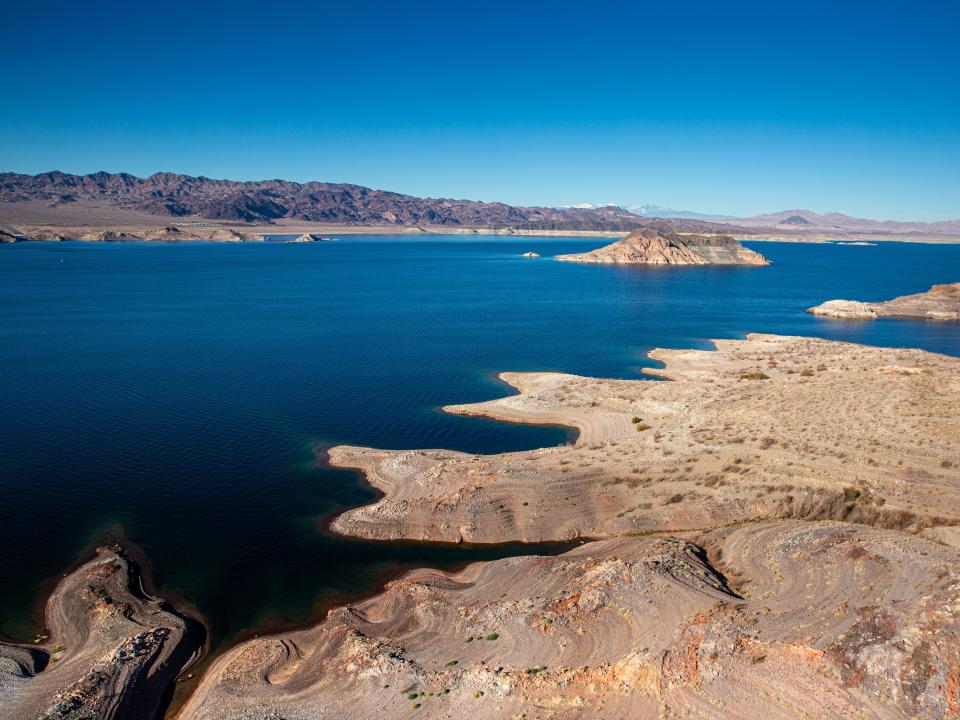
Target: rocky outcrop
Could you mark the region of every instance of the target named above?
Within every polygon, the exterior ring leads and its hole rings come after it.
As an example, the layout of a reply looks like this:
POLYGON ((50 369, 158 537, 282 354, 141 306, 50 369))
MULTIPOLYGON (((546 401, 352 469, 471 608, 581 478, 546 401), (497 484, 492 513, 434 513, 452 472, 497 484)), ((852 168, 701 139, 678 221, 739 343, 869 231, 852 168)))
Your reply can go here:
POLYGON ((295 238, 289 240, 286 242, 299 243, 321 242, 329 239, 316 233, 305 233, 295 238))
POLYGON ((823 303, 806 311, 811 314, 834 318, 857 319, 872 319, 877 318, 878 314, 871 304, 857 301, 839 300, 832 300, 823 303))
POLYGON ((632 233, 626 237, 611 244, 590 252, 555 256, 559 260, 586 263, 654 265, 696 265, 719 264, 742 265, 765 265, 769 263, 762 255, 744 247, 736 240, 730 236, 682 235, 666 230, 643 229, 632 233))
POLYGON ((881 316, 894 316, 920 318, 935 320, 960 320, 960 283, 934 285, 928 292, 899 297, 885 302, 871 303, 843 300, 832 300, 808 309, 808 313, 828 317, 846 319, 871 319, 881 316))
POLYGON ((129 232, 113 230, 102 230, 84 233, 79 236, 79 240, 94 242, 116 242, 142 240, 144 239, 141 235, 137 235, 129 232))
POLYGON ((522 257, 531 258, 537 258, 541 257, 539 253, 534 252, 530 251, 532 252, 527 252, 522 254, 522 257))
POLYGON ((24 241, 29 239, 24 233, 10 226, 4 225, 0 225, 0 243, 11 243, 24 241))
POLYGON ((214 230, 204 239, 216 242, 246 242, 252 240, 262 240, 262 238, 256 236, 252 237, 248 234, 243 233, 227 228, 219 228, 214 230))
POLYGON ((861 717, 938 719, 955 716, 960 698, 960 551, 897 532, 830 522, 759 523, 706 533, 692 541, 670 538, 635 537, 589 543, 558 557, 521 557, 475 564, 456 574, 416 570, 370 600, 331 612, 326 621, 313 629, 250 640, 216 661, 179 717, 184 720, 280 717, 291 719, 428 718, 637 718, 690 717, 723 720, 861 717))
POLYGON ((174 242, 187 241, 236 242, 262 241, 264 237, 227 228, 205 227, 186 227, 168 226, 163 228, 131 230, 127 229, 75 230, 68 229, 44 230, 33 233, 29 239, 47 241, 62 241, 73 239, 91 242, 117 242, 140 241, 174 242))
POLYGON ((151 720, 161 710, 176 676, 200 654, 203 634, 195 622, 173 612, 164 601, 147 596, 129 558, 117 547, 99 548, 96 557, 65 577, 50 596, 46 609, 46 630, 32 647, 0 643, 0 719, 80 720, 86 718, 109 718, 115 720, 151 720))

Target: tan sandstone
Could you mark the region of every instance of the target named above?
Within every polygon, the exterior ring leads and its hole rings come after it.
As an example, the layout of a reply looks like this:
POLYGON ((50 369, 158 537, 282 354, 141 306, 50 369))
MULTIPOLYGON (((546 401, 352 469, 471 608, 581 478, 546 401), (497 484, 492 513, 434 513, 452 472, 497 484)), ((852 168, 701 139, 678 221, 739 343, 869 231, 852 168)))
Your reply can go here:
POLYGON ((599 249, 584 253, 559 255, 555 259, 572 262, 610 264, 678 265, 730 264, 737 265, 765 265, 769 262, 760 254, 746 248, 733 238, 725 235, 704 235, 682 234, 664 230, 642 229, 599 249))
POLYGON ((885 302, 871 303, 843 300, 832 300, 806 310, 811 314, 835 318, 852 319, 871 319, 881 316, 895 316, 921 318, 936 320, 960 320, 960 283, 933 285, 928 292, 898 297, 885 302))

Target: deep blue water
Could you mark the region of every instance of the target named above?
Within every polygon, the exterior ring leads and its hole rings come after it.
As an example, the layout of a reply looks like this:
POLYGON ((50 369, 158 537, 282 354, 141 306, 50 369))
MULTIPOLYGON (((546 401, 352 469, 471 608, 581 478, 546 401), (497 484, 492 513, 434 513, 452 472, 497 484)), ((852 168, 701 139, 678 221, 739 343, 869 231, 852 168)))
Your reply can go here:
POLYGON ((878 300, 927 289, 933 283, 960 280, 960 247, 893 243, 870 247, 773 243, 752 244, 775 262, 766 268, 631 268, 558 263, 547 256, 590 249, 608 241, 589 238, 346 237, 336 242, 309 244, 22 244, 0 247, 0 488, 6 549, 0 556, 0 631, 23 638, 34 631, 30 609, 44 582, 64 571, 87 546, 103 538, 123 536, 140 546, 155 566, 161 589, 182 595, 206 614, 216 643, 269 620, 305 621, 314 609, 367 592, 402 568, 430 563, 442 566, 527 550, 518 547, 477 549, 353 542, 320 535, 317 518, 372 497, 353 474, 315 467, 313 444, 350 443, 394 448, 440 447, 491 453, 564 442, 566 431, 443 415, 437 406, 492 398, 510 392, 491 377, 498 370, 555 370, 632 378, 651 347, 708 347, 708 338, 734 338, 751 331, 814 335, 878 345, 913 346, 960 356, 960 324, 888 319, 864 323, 813 318, 803 309, 831 298, 878 300), (531 260, 519 256, 529 249, 545 257, 531 260))

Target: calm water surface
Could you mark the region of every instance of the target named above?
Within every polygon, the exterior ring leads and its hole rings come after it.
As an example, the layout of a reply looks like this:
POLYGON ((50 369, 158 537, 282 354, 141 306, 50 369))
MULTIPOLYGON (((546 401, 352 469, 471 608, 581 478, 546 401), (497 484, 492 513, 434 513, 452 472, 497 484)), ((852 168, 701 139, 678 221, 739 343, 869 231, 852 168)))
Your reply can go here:
POLYGON ((708 338, 737 338, 750 331, 814 335, 877 345, 912 346, 960 356, 960 324, 890 319, 864 323, 813 318, 803 309, 831 298, 878 300, 927 289, 933 283, 960 280, 960 247, 890 243, 874 247, 761 243, 752 245, 775 262, 767 268, 631 268, 558 263, 547 256, 599 247, 605 239, 352 237, 317 244, 23 244, 0 247, 0 495, 6 548, 0 556, 0 632, 23 638, 36 631, 30 612, 39 590, 95 541, 123 536, 141 547, 154 565, 160 589, 186 597, 209 618, 214 646, 268 622, 305 622, 317 609, 362 595, 402 569, 428 564, 445 567, 537 548, 472 548, 355 542, 318 533, 318 517, 372 498, 354 474, 316 466, 314 444, 350 443, 390 448, 444 447, 477 452, 499 452, 565 442, 566 431, 442 415, 442 404, 485 400, 510 392, 492 377, 499 370, 550 370, 633 378, 652 347, 709 347, 708 338), (534 260, 518 257, 530 249, 545 256, 534 260))

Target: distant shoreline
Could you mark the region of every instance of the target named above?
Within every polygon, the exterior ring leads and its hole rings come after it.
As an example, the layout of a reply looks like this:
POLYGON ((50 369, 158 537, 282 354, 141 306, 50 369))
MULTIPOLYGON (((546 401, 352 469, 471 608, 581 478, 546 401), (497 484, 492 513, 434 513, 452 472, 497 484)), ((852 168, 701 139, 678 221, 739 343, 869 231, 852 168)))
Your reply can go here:
MULTIPOLYGON (((628 235, 627 231, 581 230, 553 230, 506 228, 474 228, 430 226, 339 225, 316 223, 262 224, 219 223, 189 221, 178 223, 172 218, 158 218, 155 223, 117 224, 109 223, 99 224, 8 223, 27 237, 27 241, 55 242, 60 237, 69 241, 110 242, 138 241, 145 242, 164 242, 135 236, 154 233, 166 227, 177 227, 184 235, 183 240, 231 242, 209 237, 214 232, 220 230, 232 231, 245 237, 237 242, 254 242, 264 240, 266 236, 311 234, 330 235, 458 235, 534 237, 607 238, 619 238, 628 235), (80 236, 101 232, 121 233, 134 237, 108 240, 84 239, 80 236)), ((888 235, 861 232, 774 234, 766 233, 748 234, 732 229, 730 235, 742 241, 759 242, 825 243, 839 241, 902 242, 934 244, 960 244, 960 236, 934 236, 918 234, 888 235)))

